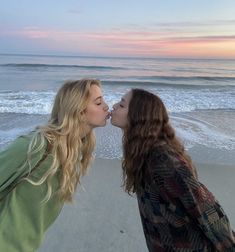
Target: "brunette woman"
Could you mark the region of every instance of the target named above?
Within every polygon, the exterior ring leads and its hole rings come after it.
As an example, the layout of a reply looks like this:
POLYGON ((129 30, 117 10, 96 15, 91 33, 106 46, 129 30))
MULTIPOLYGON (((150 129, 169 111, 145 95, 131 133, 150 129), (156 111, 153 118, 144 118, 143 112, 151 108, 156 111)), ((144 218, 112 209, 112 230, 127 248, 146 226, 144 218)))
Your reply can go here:
POLYGON ((138 89, 133 89, 124 95, 121 100, 113 106, 112 116, 111 120, 112 124, 123 129, 123 162, 122 164, 125 190, 129 193, 136 193, 144 232, 149 251, 154 252, 171 252, 175 251, 182 252, 194 252, 219 251, 224 252, 235 251, 235 239, 227 217, 222 208, 211 192, 198 180, 197 173, 195 168, 181 141, 176 137, 174 129, 170 123, 167 111, 162 101, 158 96, 144 90, 138 89))

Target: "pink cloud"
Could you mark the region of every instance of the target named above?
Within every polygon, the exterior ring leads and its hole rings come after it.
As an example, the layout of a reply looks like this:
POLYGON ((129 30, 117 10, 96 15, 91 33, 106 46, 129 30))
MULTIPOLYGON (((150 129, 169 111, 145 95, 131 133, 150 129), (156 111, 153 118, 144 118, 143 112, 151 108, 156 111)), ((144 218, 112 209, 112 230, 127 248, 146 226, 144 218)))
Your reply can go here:
POLYGON ((157 32, 149 30, 143 31, 126 31, 116 30, 112 32, 81 32, 41 29, 37 27, 27 27, 22 30, 1 32, 1 36, 8 36, 21 37, 35 41, 43 41, 43 44, 49 48, 63 51, 86 52, 97 54, 98 53, 107 55, 109 54, 122 55, 126 54, 140 56, 138 55, 169 56, 175 56, 195 54, 199 52, 203 55, 209 54, 220 55, 227 52, 226 46, 231 49, 230 54, 235 56, 235 35, 215 35, 209 36, 192 34, 191 36, 186 33, 176 34, 169 32, 157 31, 157 32))
POLYGON ((52 31, 46 30, 41 30, 36 27, 27 27, 22 30, 3 30, 1 35, 3 36, 18 37, 16 36, 23 37, 31 39, 38 39, 47 38, 51 36, 50 32, 52 31))

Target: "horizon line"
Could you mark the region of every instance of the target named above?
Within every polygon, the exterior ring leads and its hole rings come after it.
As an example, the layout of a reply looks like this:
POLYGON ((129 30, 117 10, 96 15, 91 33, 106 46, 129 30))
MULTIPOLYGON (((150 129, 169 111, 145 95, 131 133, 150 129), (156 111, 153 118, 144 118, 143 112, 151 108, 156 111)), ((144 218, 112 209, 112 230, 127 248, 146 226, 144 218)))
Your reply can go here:
POLYGON ((193 57, 176 57, 172 56, 160 57, 138 56, 104 56, 92 55, 94 56, 88 55, 71 55, 68 53, 63 54, 57 53, 59 54, 51 53, 53 54, 41 53, 1 53, 0 51, 0 55, 11 56, 35 56, 48 57, 46 56, 55 57, 70 57, 79 58, 77 57, 84 58, 110 58, 133 59, 176 59, 195 60, 235 60, 235 58, 226 58, 216 57, 216 56, 212 58, 202 57, 197 57, 199 58, 193 57))

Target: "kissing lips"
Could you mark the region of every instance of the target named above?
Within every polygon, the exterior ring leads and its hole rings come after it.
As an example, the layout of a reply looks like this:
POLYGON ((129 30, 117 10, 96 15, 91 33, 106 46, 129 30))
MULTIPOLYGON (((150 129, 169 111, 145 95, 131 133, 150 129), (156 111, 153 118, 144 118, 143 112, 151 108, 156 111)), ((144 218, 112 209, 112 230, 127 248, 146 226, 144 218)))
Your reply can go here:
POLYGON ((108 113, 106 116, 106 120, 107 120, 111 117, 111 113, 108 113))

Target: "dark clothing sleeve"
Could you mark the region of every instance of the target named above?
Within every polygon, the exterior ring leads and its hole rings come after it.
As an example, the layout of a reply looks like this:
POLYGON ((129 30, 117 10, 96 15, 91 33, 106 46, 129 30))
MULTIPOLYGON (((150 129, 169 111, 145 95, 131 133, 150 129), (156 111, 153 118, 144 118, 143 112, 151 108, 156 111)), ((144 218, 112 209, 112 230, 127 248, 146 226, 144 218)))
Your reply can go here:
POLYGON ((153 152, 150 158, 149 167, 153 181, 160 191, 163 196, 170 202, 174 202, 176 204, 182 204, 182 208, 188 216, 202 231, 218 251, 235 251, 235 239, 227 217, 222 208, 211 192, 201 183, 198 180, 190 166, 176 155, 167 151, 160 151, 162 150, 153 152))

